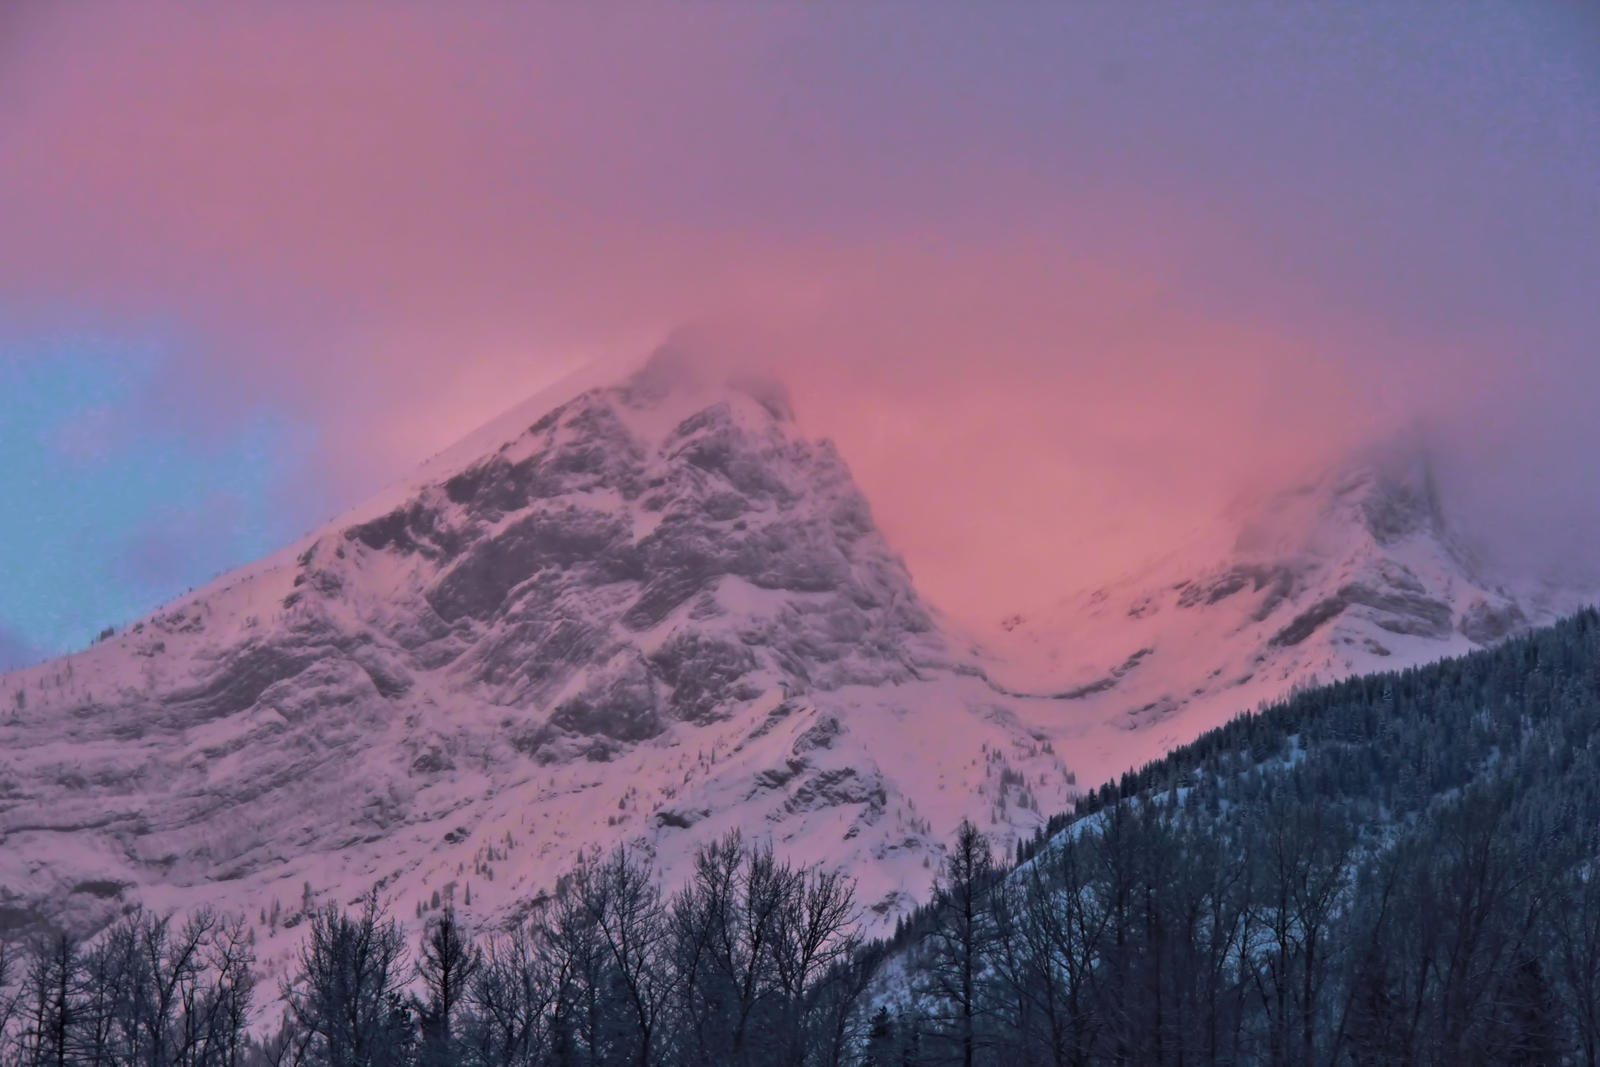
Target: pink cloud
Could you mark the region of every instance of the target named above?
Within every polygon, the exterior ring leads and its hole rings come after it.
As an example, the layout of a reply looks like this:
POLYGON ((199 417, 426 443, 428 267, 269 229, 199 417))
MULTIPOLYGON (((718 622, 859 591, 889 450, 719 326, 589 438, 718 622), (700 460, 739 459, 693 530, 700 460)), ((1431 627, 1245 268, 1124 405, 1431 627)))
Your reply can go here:
MULTIPOLYGON (((1240 18, 1108 28, 1088 15, 1042 17, 1031 27, 968 19, 957 6, 920 13, 747 6, 480 6, 468 17, 420 5, 64 6, 14 21, 0 77, 0 142, 21 147, 0 171, 8 234, 0 246, 0 313, 21 330, 83 319, 172 338, 181 352, 143 416, 225 424, 260 403, 288 407, 321 429, 317 498, 365 492, 587 357, 645 349, 682 322, 710 323, 715 342, 786 369, 808 426, 838 438, 892 534, 937 600, 981 616, 1040 586, 1084 582, 1166 541, 1244 481, 1271 479, 1402 421, 1443 413, 1465 426, 1497 410, 1511 440, 1545 400, 1518 377, 1534 314, 1514 297, 1524 231, 1547 242, 1542 315, 1577 336, 1579 244, 1481 175, 1475 122, 1493 122, 1555 152, 1507 92, 1415 77, 1376 101, 1392 66, 1342 14, 1276 37, 1278 56, 1240 35, 1240 18), (1468 255, 1481 205, 1498 205, 1511 258, 1468 255), (1428 115, 1429 164, 1400 163, 1414 116, 1428 115)), ((1514 34, 1495 41, 1512 59, 1534 47, 1514 34)), ((1552 372, 1575 364, 1551 348, 1552 372)))

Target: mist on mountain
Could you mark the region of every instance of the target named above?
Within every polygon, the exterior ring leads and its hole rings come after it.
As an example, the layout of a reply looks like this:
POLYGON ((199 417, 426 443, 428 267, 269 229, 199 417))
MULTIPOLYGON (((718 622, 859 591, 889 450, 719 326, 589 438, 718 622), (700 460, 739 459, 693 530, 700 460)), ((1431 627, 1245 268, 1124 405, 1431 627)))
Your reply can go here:
POLYGON ((1593 447, 1598 226, 1591 21, 1575 11, 1504 6, 1462 20, 1444 5, 1289 13, 1247 4, 1186 12, 1036 9, 1000 21, 948 4, 928 19, 902 20, 894 8, 662 10, 619 20, 580 8, 500 8, 477 14, 297 5, 258 22, 231 8, 198 21, 43 4, 7 14, 0 134, 27 147, 0 176, 12 228, 0 255, 0 331, 34 351, 41 336, 135 338, 167 358, 110 449, 137 449, 146 426, 227 427, 261 407, 290 414, 318 435, 273 499, 306 530, 573 367, 600 356, 646 351, 684 321, 737 322, 747 358, 781 362, 808 432, 834 437, 931 600, 974 621, 1001 618, 1033 594, 1074 589, 1182 537, 1251 481, 1275 485, 1369 437, 1421 419, 1436 442, 1441 482, 1496 554, 1528 570, 1591 565, 1600 486, 1584 457, 1593 447))

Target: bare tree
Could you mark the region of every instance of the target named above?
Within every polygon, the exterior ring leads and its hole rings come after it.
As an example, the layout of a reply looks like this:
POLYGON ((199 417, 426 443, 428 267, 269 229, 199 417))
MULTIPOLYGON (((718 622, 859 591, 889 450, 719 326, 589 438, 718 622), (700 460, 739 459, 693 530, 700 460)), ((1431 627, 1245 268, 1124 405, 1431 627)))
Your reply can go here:
POLYGON ((22 990, 20 986, 22 948, 19 943, 5 938, 0 938, 0 1063, 6 1062, 13 1036, 13 1026, 18 1016, 22 1001, 22 990))
POLYGON ((573 891, 583 912, 594 925, 606 954, 612 995, 624 1006, 634 1028, 630 1058, 640 1067, 649 1067, 655 1056, 659 1024, 671 989, 663 959, 667 933, 664 910, 651 868, 623 846, 618 846, 604 861, 582 863, 574 873, 573 891))
POLYGON ((799 872, 786 882, 790 890, 781 912, 774 953, 775 975, 783 1006, 784 1062, 792 1067, 802 1064, 807 1046, 820 1050, 823 1062, 837 1062, 852 1035, 848 1032, 857 1003, 876 961, 854 961, 861 944, 856 924, 855 883, 841 873, 812 867, 799 872))
POLYGON ((22 993, 23 1030, 20 1036, 19 1062, 27 1067, 63 1067, 72 1060, 72 1042, 82 1002, 80 945, 64 932, 41 938, 34 943, 22 993))
POLYGON ((553 950, 548 930, 520 925, 509 934, 490 941, 489 946, 467 984, 462 1044, 471 1050, 472 1061, 494 1067, 517 1067, 544 1063, 553 1051, 556 1007, 563 989, 568 986, 567 957, 553 950))
POLYGON ((359 914, 351 917, 333 905, 313 915, 301 953, 299 972, 282 989, 293 1020, 307 1035, 305 1061, 325 1067, 385 1067, 402 1062, 411 1040, 410 1014, 404 998, 407 952, 399 926, 369 896, 359 914))
POLYGON ((574 878, 570 875, 559 881, 556 894, 545 915, 545 951, 556 986, 551 1021, 552 1058, 563 1067, 600 1063, 605 1053, 606 1016, 609 1005, 609 953, 597 922, 572 888, 574 878))
POLYGON ((1267 1019, 1270 1063, 1315 1063, 1324 987, 1330 973, 1327 943, 1329 927, 1349 886, 1351 840, 1347 826, 1299 800, 1274 801, 1262 816, 1256 850, 1261 866, 1259 912, 1266 925, 1267 951, 1250 961, 1252 979, 1267 1019))
POLYGON ((777 955, 786 913, 801 894, 802 876, 777 860, 769 847, 747 847, 737 832, 699 850, 694 879, 674 900, 670 921, 675 999, 685 1017, 679 1042, 688 1056, 736 1065, 753 1062, 772 1062, 781 1039, 778 1023, 784 1013, 777 978, 777 955))

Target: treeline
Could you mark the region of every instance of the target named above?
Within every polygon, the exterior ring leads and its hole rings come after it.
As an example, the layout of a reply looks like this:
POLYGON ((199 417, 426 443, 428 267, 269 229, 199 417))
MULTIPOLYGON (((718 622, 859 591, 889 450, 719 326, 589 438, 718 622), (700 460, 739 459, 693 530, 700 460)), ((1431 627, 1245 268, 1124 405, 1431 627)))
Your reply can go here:
POLYGON ((1600 1045, 1600 887, 1590 876, 1595 848, 1592 823, 1525 837, 1529 817, 1503 784, 1476 788, 1375 852, 1348 823, 1286 786, 1221 832, 1158 805, 1121 806, 1007 877, 988 869, 981 842, 921 921, 921 936, 907 947, 910 996, 877 1009, 863 1056, 876 1067, 909 1064, 1593 1064, 1600 1045))
POLYGON ((429 922, 413 953, 398 923, 372 899, 353 913, 334 906, 311 914, 295 973, 272 997, 260 998, 243 924, 202 914, 183 924, 137 912, 86 947, 59 935, 8 948, 0 962, 0 1063, 22 1067, 57 1065, 424 1067, 452 1065, 836 1065, 854 1062, 862 992, 871 969, 857 933, 853 883, 836 873, 793 866, 734 835, 700 851, 690 885, 664 899, 651 867, 625 848, 581 864, 528 919, 507 933, 476 937, 449 911, 429 922), (287 1005, 281 1026, 265 1041, 251 1038, 251 1012, 265 1000, 287 1005))
POLYGON ((0 940, 0 1063, 38 1065, 98 1064, 213 1065, 241 1063, 248 1049, 248 1028, 255 999, 254 955, 244 923, 204 911, 182 922, 140 911, 126 917, 87 947, 65 933, 38 937, 21 945, 0 940))
POLYGON ((341 1067, 700 1065, 1017 1067, 1108 1064, 1423 1065, 1600 1064, 1600 616, 1592 611, 1485 652, 1425 668, 1322 687, 1230 724, 1094 795, 1006 864, 967 823, 949 847, 930 900, 885 943, 862 942, 852 884, 838 874, 790 865, 734 836, 699 852, 690 884, 664 897, 647 865, 626 850, 582 863, 512 931, 468 931, 449 913, 433 919, 414 948, 378 906, 313 913, 294 975, 265 997, 255 984, 245 928, 206 914, 181 924, 137 913, 86 947, 58 937, 11 948, 0 962, 0 1063, 13 1064, 335 1065, 341 1067), (248 1026, 267 1003, 288 1005, 280 1027, 248 1026))

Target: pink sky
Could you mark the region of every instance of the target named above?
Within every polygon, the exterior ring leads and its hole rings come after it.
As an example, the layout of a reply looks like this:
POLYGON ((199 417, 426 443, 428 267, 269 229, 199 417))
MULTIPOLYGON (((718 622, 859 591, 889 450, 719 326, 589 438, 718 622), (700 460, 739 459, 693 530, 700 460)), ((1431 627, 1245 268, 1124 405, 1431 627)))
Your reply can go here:
POLYGON ((1541 553, 1578 550, 1549 531, 1600 516, 1592 445, 1600 234, 1597 39, 1593 21, 1552 9, 1444 4, 1393 11, 1238 7, 988 11, 963 5, 291 5, 32 5, 0 15, 1 330, 23 339, 89 331, 150 341, 176 353, 125 427, 178 419, 203 440, 264 403, 314 428, 317 446, 305 470, 273 490, 309 526, 588 357, 647 348, 684 322, 787 372, 807 428, 835 437, 927 592, 959 615, 982 619, 1099 577, 1171 541, 1243 483, 1272 478, 1421 417, 1450 445, 1462 491, 1508 545, 1542 534, 1541 553))

